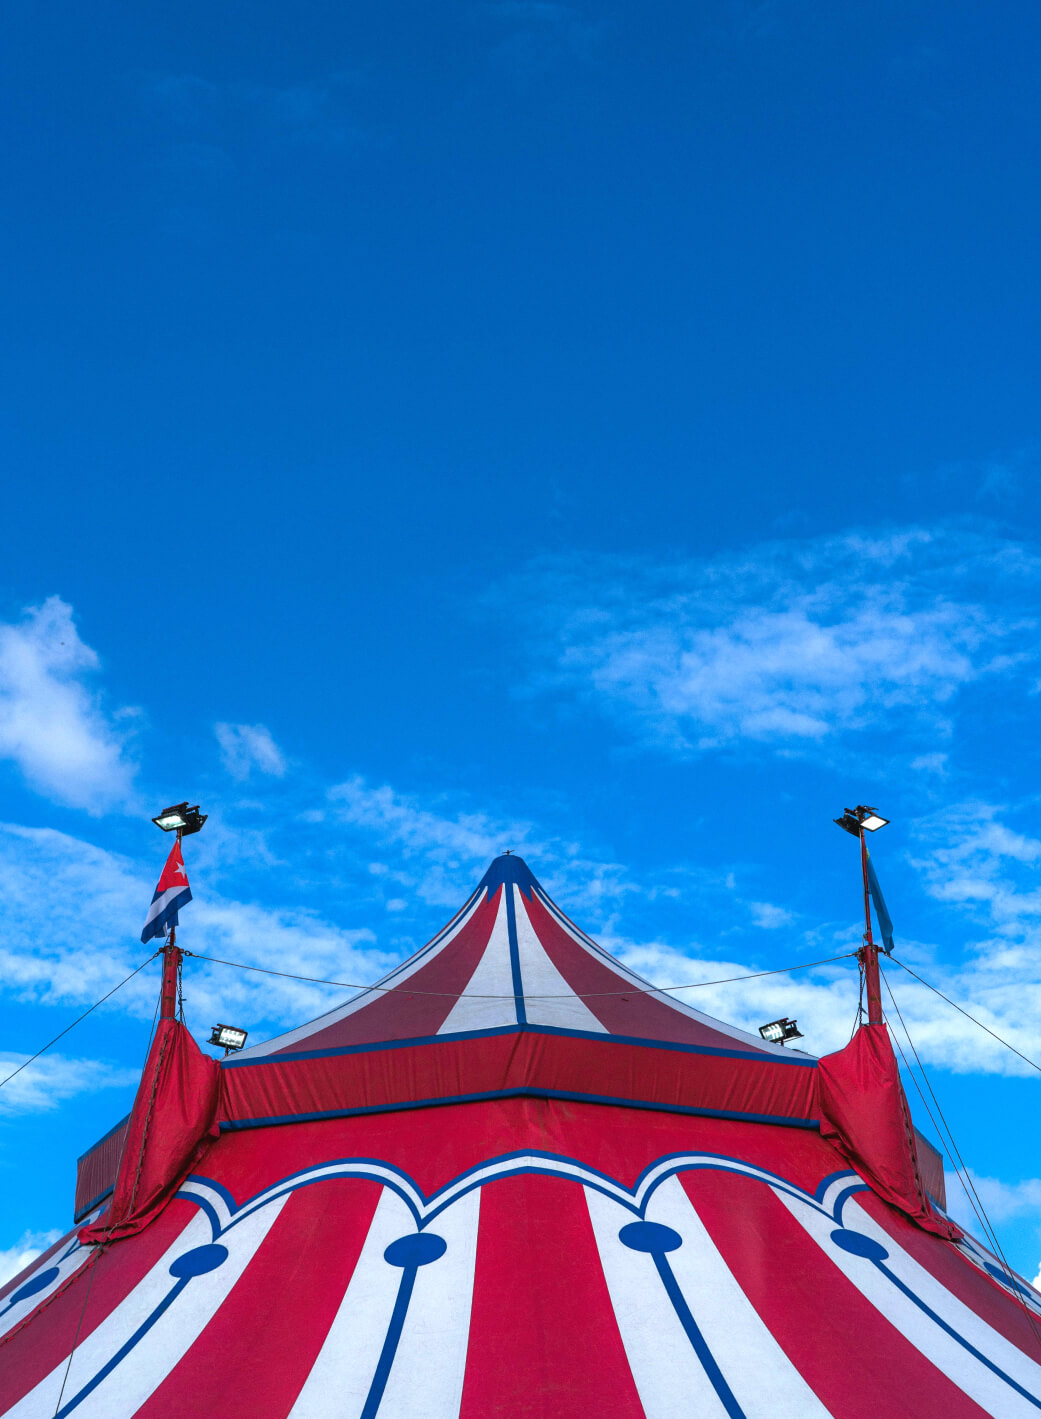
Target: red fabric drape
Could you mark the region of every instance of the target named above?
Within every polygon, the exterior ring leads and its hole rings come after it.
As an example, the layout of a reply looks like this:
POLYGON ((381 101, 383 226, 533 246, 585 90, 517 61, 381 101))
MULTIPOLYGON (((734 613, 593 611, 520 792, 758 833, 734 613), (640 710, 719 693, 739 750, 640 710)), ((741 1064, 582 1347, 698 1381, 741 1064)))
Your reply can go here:
POLYGON ((220 1072, 217 1062, 202 1053, 180 1020, 160 1020, 134 1104, 110 1207, 104 1217, 77 1233, 82 1244, 112 1241, 140 1232, 161 1211, 206 1147, 208 1138, 217 1137, 216 1115, 220 1072))
POLYGON ((881 1198, 895 1206, 926 1231, 956 1241, 963 1233, 935 1210, 926 1196, 918 1166, 909 1111, 886 1025, 863 1025, 845 1049, 820 1059, 817 1075, 821 1132, 881 1198))

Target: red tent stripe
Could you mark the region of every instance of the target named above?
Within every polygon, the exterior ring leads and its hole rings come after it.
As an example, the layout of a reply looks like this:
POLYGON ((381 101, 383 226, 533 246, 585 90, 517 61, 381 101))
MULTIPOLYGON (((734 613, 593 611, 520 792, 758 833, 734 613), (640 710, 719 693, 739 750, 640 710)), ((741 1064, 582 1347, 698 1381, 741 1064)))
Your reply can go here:
POLYGON ((434 1035, 439 1030, 455 1003, 453 994, 465 990, 480 960, 496 918, 500 891, 480 905, 456 936, 394 990, 380 994, 360 1009, 275 1052, 281 1054, 434 1035), (424 990, 440 994, 423 995, 424 990))
POLYGON ((129 1246, 115 1245, 90 1268, 82 1268, 74 1281, 48 1304, 40 1308, 20 1333, 12 1333, 9 1345, 0 1345, 0 1413, 34 1388, 66 1360, 76 1335, 81 1346, 134 1290, 180 1234, 198 1215, 196 1207, 177 1199, 129 1246), (90 1300, 85 1301, 88 1286, 90 1300))
POLYGON ((613 1314, 581 1186, 531 1174, 488 1183, 483 1189, 469 1345, 460 1419, 486 1419, 495 1414, 529 1415, 547 1419, 585 1419, 594 1415, 622 1419, 642 1419, 643 1412, 613 1314))
POLYGON ((379 1185, 357 1180, 350 1185, 317 1183, 293 1193, 225 1302, 185 1356, 137 1412, 136 1419, 160 1419, 162 1415, 195 1413, 202 1397, 221 1391, 234 1395, 236 1411, 250 1419, 281 1419, 289 1412, 321 1348, 354 1269, 380 1195, 379 1185), (250 1337, 248 1346, 240 1344, 243 1335, 250 1337))
POLYGON ((758 1053, 755 1046, 692 1018, 635 986, 630 995, 625 988, 633 983, 600 960, 566 932, 534 894, 531 901, 523 900, 533 927, 550 959, 573 990, 587 997, 584 1002, 609 1032, 622 1035, 730 1049, 747 1049, 752 1054, 758 1053))
POLYGON ((681 1173, 681 1183, 738 1283, 782 1348, 829 1411, 846 1419, 880 1419, 879 1393, 886 1394, 887 1413, 914 1415, 918 1419, 979 1419, 985 1412, 933 1366, 835 1267, 823 1265, 820 1250, 770 1188, 758 1180, 709 1172, 681 1173), (902 1410, 887 1408, 899 1394, 902 1410), (884 1374, 878 1369, 884 1355, 884 1374), (812 1275, 813 1285, 803 1284, 812 1275))
POLYGON ((932 1238, 883 1203, 870 1192, 858 1196, 858 1203, 895 1242, 965 1305, 1037 1363, 1041 1364, 1041 1317, 1028 1315, 1019 1304, 1009 1305, 1009 1289, 978 1269, 952 1244, 935 1245, 932 1238))

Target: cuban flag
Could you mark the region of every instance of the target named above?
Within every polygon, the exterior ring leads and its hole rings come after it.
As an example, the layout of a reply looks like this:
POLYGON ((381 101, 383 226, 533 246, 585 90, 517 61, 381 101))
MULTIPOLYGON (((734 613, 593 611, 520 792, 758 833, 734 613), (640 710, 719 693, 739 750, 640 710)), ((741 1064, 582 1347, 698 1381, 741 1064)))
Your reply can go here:
POLYGON ((192 897, 182 857, 180 842, 175 841, 157 885, 141 935, 142 943, 156 937, 166 937, 170 928, 177 926, 179 909, 189 902, 192 897))

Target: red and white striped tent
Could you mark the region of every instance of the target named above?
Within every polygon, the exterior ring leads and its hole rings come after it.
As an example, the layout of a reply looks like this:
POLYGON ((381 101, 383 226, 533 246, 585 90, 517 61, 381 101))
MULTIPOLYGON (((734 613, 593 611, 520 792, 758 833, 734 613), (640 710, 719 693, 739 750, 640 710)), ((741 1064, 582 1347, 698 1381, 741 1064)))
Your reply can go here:
POLYGON ((517 857, 499 857, 463 908, 432 941, 375 987, 318 1019, 219 1064, 202 1055, 175 1018, 162 1020, 130 1120, 82 1160, 79 1203, 86 1220, 0 1293, 0 1412, 12 1419, 169 1419, 217 1415, 261 1419, 389 1419, 752 1416, 774 1419, 961 1419, 1041 1414, 1041 1297, 949 1222, 942 1210, 942 1173, 912 1130, 884 1026, 863 1027, 847 1050, 821 1061, 744 1034, 650 988, 575 927, 517 857))

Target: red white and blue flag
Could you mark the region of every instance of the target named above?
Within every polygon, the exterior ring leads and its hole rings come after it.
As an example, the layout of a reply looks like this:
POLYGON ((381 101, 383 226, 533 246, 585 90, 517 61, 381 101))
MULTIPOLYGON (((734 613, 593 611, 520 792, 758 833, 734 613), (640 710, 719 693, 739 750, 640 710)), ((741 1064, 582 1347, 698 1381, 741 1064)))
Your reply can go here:
POLYGON ((189 902, 192 897, 182 857, 180 842, 176 841, 169 855, 154 894, 141 935, 142 943, 156 937, 165 937, 171 928, 177 926, 179 909, 189 902))

